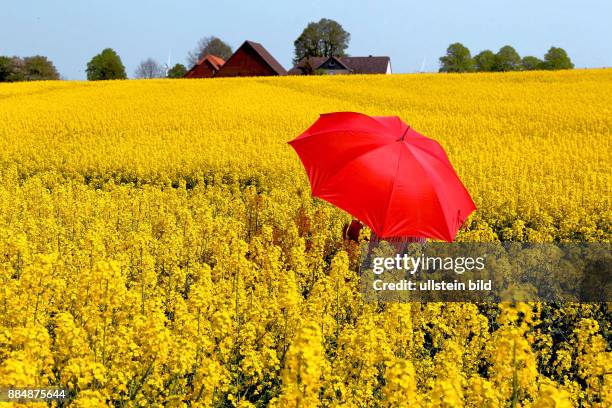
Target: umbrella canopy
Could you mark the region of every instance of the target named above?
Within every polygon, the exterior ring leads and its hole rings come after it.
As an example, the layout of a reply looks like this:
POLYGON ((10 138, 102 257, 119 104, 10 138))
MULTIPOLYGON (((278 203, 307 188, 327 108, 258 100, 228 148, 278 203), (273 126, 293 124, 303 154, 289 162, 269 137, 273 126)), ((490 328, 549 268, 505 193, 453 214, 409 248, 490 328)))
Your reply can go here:
POLYGON ((327 201, 348 212, 368 226, 381 238, 414 236, 453 241, 459 229, 467 217, 476 209, 469 194, 458 177, 442 147, 435 141, 416 132, 396 116, 374 117, 352 112, 325 113, 307 130, 289 143, 299 155, 308 175, 313 195, 327 201))

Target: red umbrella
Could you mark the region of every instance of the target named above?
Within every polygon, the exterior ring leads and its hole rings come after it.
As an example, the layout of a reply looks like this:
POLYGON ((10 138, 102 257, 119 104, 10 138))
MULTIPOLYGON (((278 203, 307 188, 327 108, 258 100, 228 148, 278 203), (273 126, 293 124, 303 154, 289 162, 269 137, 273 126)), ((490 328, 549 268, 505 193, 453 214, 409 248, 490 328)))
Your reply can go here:
POLYGON ((338 112, 321 115, 319 119, 301 135, 289 142, 299 156, 308 174, 313 195, 321 198, 348 212, 367 225, 381 238, 416 236, 452 241, 466 218, 476 209, 469 194, 455 172, 444 150, 437 142, 414 131, 397 116, 374 117, 352 112, 338 112))

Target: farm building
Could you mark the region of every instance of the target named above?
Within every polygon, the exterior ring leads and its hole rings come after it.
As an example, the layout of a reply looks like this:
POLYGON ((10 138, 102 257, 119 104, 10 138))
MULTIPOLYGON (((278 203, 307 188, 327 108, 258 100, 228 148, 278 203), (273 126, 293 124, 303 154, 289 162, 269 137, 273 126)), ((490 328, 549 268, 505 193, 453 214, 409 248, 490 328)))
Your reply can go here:
POLYGON ((318 72, 325 74, 391 74, 391 64, 390 57, 386 56, 368 56, 366 57, 311 57, 303 59, 289 71, 289 75, 309 75, 318 72))
POLYGON ((209 78, 214 76, 224 64, 225 62, 222 58, 212 55, 206 55, 199 59, 197 64, 190 69, 184 76, 186 78, 209 78))
POLYGON ((287 72, 278 62, 261 44, 250 41, 245 41, 213 76, 219 77, 254 76, 274 76, 287 75, 287 72))

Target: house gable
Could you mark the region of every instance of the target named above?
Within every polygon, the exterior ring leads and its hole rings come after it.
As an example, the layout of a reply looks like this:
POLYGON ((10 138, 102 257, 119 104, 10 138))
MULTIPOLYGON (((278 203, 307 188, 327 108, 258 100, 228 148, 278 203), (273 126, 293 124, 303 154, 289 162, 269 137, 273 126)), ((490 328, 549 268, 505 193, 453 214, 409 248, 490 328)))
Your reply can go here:
POLYGON ((319 71, 330 74, 391 74, 391 67, 390 58, 386 56, 369 56, 367 57, 312 57, 303 59, 290 70, 288 74, 297 75, 307 75, 319 71))
POLYGON ((267 76, 286 75, 286 71, 267 51, 261 44, 256 43, 249 41, 245 41, 225 63, 215 75, 215 77, 257 76, 267 76))
POLYGON ((184 76, 186 78, 208 78, 213 77, 220 68, 224 63, 224 60, 216 56, 212 55, 206 55, 199 60, 197 64, 192 67, 184 76))
POLYGON ((350 72, 352 70, 338 58, 334 57, 330 57, 316 68, 314 69, 323 70, 346 71, 350 72))

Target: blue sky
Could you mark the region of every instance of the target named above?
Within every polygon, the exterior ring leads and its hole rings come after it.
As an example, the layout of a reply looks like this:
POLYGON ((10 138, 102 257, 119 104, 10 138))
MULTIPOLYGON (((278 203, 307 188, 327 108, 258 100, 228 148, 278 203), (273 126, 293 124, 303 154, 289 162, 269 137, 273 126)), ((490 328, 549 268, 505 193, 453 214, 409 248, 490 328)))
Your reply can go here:
POLYGON ((130 77, 140 61, 149 57, 165 63, 169 54, 172 64, 185 61, 187 54, 202 36, 217 35, 235 48, 247 39, 262 43, 286 68, 290 68, 294 41, 308 22, 324 17, 338 20, 351 34, 349 55, 390 55, 394 72, 419 72, 424 61, 424 71, 437 71, 439 58, 450 43, 460 41, 475 54, 482 49, 496 50, 507 44, 513 45, 521 55, 542 56, 551 45, 565 47, 577 68, 612 66, 612 2, 608 0, 420 0, 338 1, 334 0, 286 1, 269 0, 265 1, 127 0, 23 0, 4 3, 0 9, 0 55, 26 56, 38 54, 49 56, 65 79, 84 79, 86 63, 103 48, 112 47, 119 53, 130 77))

